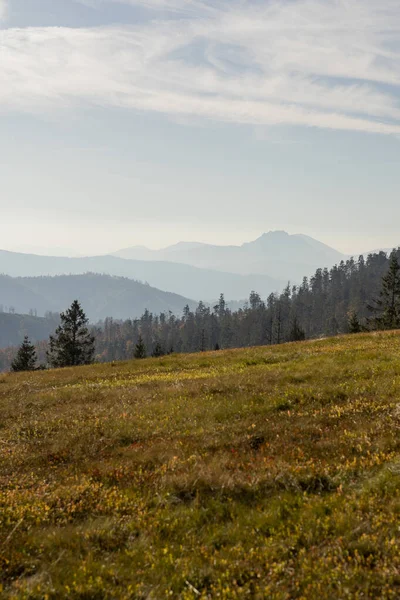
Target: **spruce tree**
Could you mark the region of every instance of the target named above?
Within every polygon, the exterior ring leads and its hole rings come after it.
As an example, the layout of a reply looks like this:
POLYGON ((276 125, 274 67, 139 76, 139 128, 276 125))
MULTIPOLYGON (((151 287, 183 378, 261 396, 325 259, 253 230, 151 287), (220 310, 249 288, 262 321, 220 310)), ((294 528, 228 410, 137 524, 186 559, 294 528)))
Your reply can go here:
POLYGON ((400 267, 395 250, 390 255, 389 270, 382 279, 382 286, 379 297, 372 305, 368 305, 368 309, 372 312, 374 316, 369 318, 368 322, 373 329, 384 330, 400 328, 400 267))
POLYGON ((51 366, 57 368, 92 364, 94 359, 95 347, 95 339, 88 330, 88 320, 79 302, 75 300, 67 311, 60 314, 61 324, 57 329, 54 336, 50 336, 49 347, 47 354, 48 361, 51 366))
POLYGON ((35 347, 31 343, 27 335, 19 348, 16 356, 11 365, 11 369, 13 372, 32 371, 36 370, 36 364, 37 356, 35 347))
POLYGON ((134 351, 134 358, 137 359, 142 359, 146 358, 146 350, 144 342, 142 336, 140 335, 134 351))
POLYGON ((165 355, 165 352, 161 344, 157 341, 155 345, 152 353, 152 357, 156 358, 161 357, 165 355))
POLYGON ((288 341, 304 341, 305 339, 305 333, 304 331, 299 324, 297 317, 294 317, 291 328, 290 333, 290 340, 288 341))
POLYGON ((201 329, 200 346, 200 352, 205 352, 206 350, 206 337, 204 328, 201 329))
POLYGON ((361 332, 362 328, 357 315, 354 311, 350 315, 348 322, 348 330, 350 334, 356 334, 361 332))

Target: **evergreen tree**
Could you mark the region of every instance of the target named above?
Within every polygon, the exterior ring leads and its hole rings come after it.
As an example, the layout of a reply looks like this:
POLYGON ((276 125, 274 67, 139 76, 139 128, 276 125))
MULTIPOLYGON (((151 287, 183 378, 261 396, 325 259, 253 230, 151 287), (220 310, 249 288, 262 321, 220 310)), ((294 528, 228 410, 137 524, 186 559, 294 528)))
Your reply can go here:
POLYGON ((361 332, 362 328, 357 315, 354 311, 350 315, 348 322, 348 330, 350 334, 356 334, 361 332))
POLYGON ((382 285, 379 298, 375 300, 373 305, 369 305, 368 309, 375 315, 367 320, 374 330, 375 329, 383 330, 400 328, 400 267, 396 253, 393 251, 390 257, 389 270, 382 279, 382 285))
POLYGON ((19 348, 16 356, 11 365, 11 369, 13 372, 30 371, 34 371, 36 368, 36 364, 37 356, 35 347, 31 343, 27 335, 19 348))
POLYGON ((200 350, 201 352, 205 352, 206 350, 206 338, 204 326, 201 330, 200 345, 200 350))
POLYGON ((218 307, 218 312, 220 317, 224 315, 226 310, 226 304, 224 296, 225 295, 221 293, 220 295, 218 307))
MULTIPOLYGON (((400 326, 400 309, 399 274, 396 259, 400 262, 400 248, 389 257, 383 252, 344 261, 328 270, 320 269, 310 279, 304 278, 300 286, 287 286, 282 294, 270 294, 266 299, 253 292, 247 306, 229 309, 222 294, 213 310, 202 302, 195 311, 187 306, 182 314, 174 316, 171 312, 158 315, 145 311, 140 318, 123 322, 109 318, 92 334, 96 336, 96 353, 101 361, 114 361, 132 358, 140 331, 145 349, 153 350, 157 341, 167 353, 196 352, 202 349, 214 349, 217 343, 223 349, 281 343, 300 338, 294 330, 293 321, 295 315, 307 339, 346 333, 365 329, 364 325, 369 317, 371 326, 382 329, 400 326), (373 305, 372 313, 368 309, 368 303, 373 305), (378 297, 378 304, 372 301, 378 297), (357 318, 352 319, 353 312, 357 318)), ((0 350, 0 369, 10 369, 13 354, 8 350, 0 350)), ((9 343, 7 327, 3 322, 0 304, 0 346, 9 343)), ((36 346, 38 361, 42 361, 47 347, 39 342, 36 346)))
POLYGON ((305 339, 305 333, 304 331, 299 324, 297 317, 295 316, 293 320, 292 325, 290 332, 290 337, 289 341, 304 341, 305 339))
MULTIPOLYGON (((157 357, 161 357, 165 355, 165 352, 160 342, 157 342, 154 347, 152 354, 152 357, 157 358, 157 357)), ((135 357, 138 358, 142 358, 140 357, 135 357)))
POLYGON ((60 314, 61 324, 57 329, 54 336, 50 336, 49 347, 47 354, 48 361, 51 366, 56 368, 92 364, 94 359, 95 347, 94 345, 95 339, 90 333, 88 327, 88 320, 78 301, 76 299, 67 311, 60 314))
POLYGON ((141 335, 139 335, 139 338, 135 348, 134 354, 134 358, 137 359, 142 359, 146 358, 146 348, 143 339, 141 335))

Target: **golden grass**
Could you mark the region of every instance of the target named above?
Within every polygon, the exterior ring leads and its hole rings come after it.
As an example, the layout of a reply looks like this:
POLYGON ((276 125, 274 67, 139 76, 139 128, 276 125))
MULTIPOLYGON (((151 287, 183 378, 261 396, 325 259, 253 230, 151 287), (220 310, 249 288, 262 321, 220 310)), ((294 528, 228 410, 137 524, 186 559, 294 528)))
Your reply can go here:
POLYGON ((261 598, 282 599, 400 598, 400 334, 370 334, 274 347, 208 353, 45 372, 0 376, 0 597, 8 599, 62 599, 261 598))

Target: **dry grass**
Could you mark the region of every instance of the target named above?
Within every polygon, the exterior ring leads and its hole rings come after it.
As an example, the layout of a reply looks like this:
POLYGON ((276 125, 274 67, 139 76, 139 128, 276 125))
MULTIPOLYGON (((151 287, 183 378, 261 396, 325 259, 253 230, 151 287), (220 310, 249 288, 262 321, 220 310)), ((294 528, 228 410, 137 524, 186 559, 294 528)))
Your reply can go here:
POLYGON ((58 599, 265 598, 282 599, 400 598, 400 334, 391 333, 348 337, 300 344, 145 360, 69 370, 0 376, 0 594, 1 598, 58 599))

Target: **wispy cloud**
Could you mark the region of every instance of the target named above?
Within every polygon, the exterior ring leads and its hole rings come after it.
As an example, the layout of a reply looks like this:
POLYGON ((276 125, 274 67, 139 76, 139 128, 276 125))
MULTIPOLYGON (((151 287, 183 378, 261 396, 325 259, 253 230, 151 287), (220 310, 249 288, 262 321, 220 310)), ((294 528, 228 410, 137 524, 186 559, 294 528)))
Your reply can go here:
POLYGON ((208 2, 200 0, 81 0, 93 6, 112 1, 149 8, 149 20, 132 27, 122 26, 83 29, 55 28, 8 29, 0 31, 0 107, 27 110, 57 107, 85 102, 159 112, 178 117, 198 117, 228 122, 262 125, 288 124, 388 134, 400 134, 400 11, 398 0, 309 0, 257 2, 238 0, 208 2))
POLYGON ((7 14, 8 6, 7 0, 0 0, 0 22, 5 19, 7 14))
POLYGON ((121 4, 126 4, 134 6, 140 6, 149 9, 159 11, 167 11, 185 14, 196 14, 196 16, 203 12, 215 12, 221 9, 228 0, 171 0, 79 0, 81 3, 88 4, 92 6, 100 6, 108 3, 121 4))

